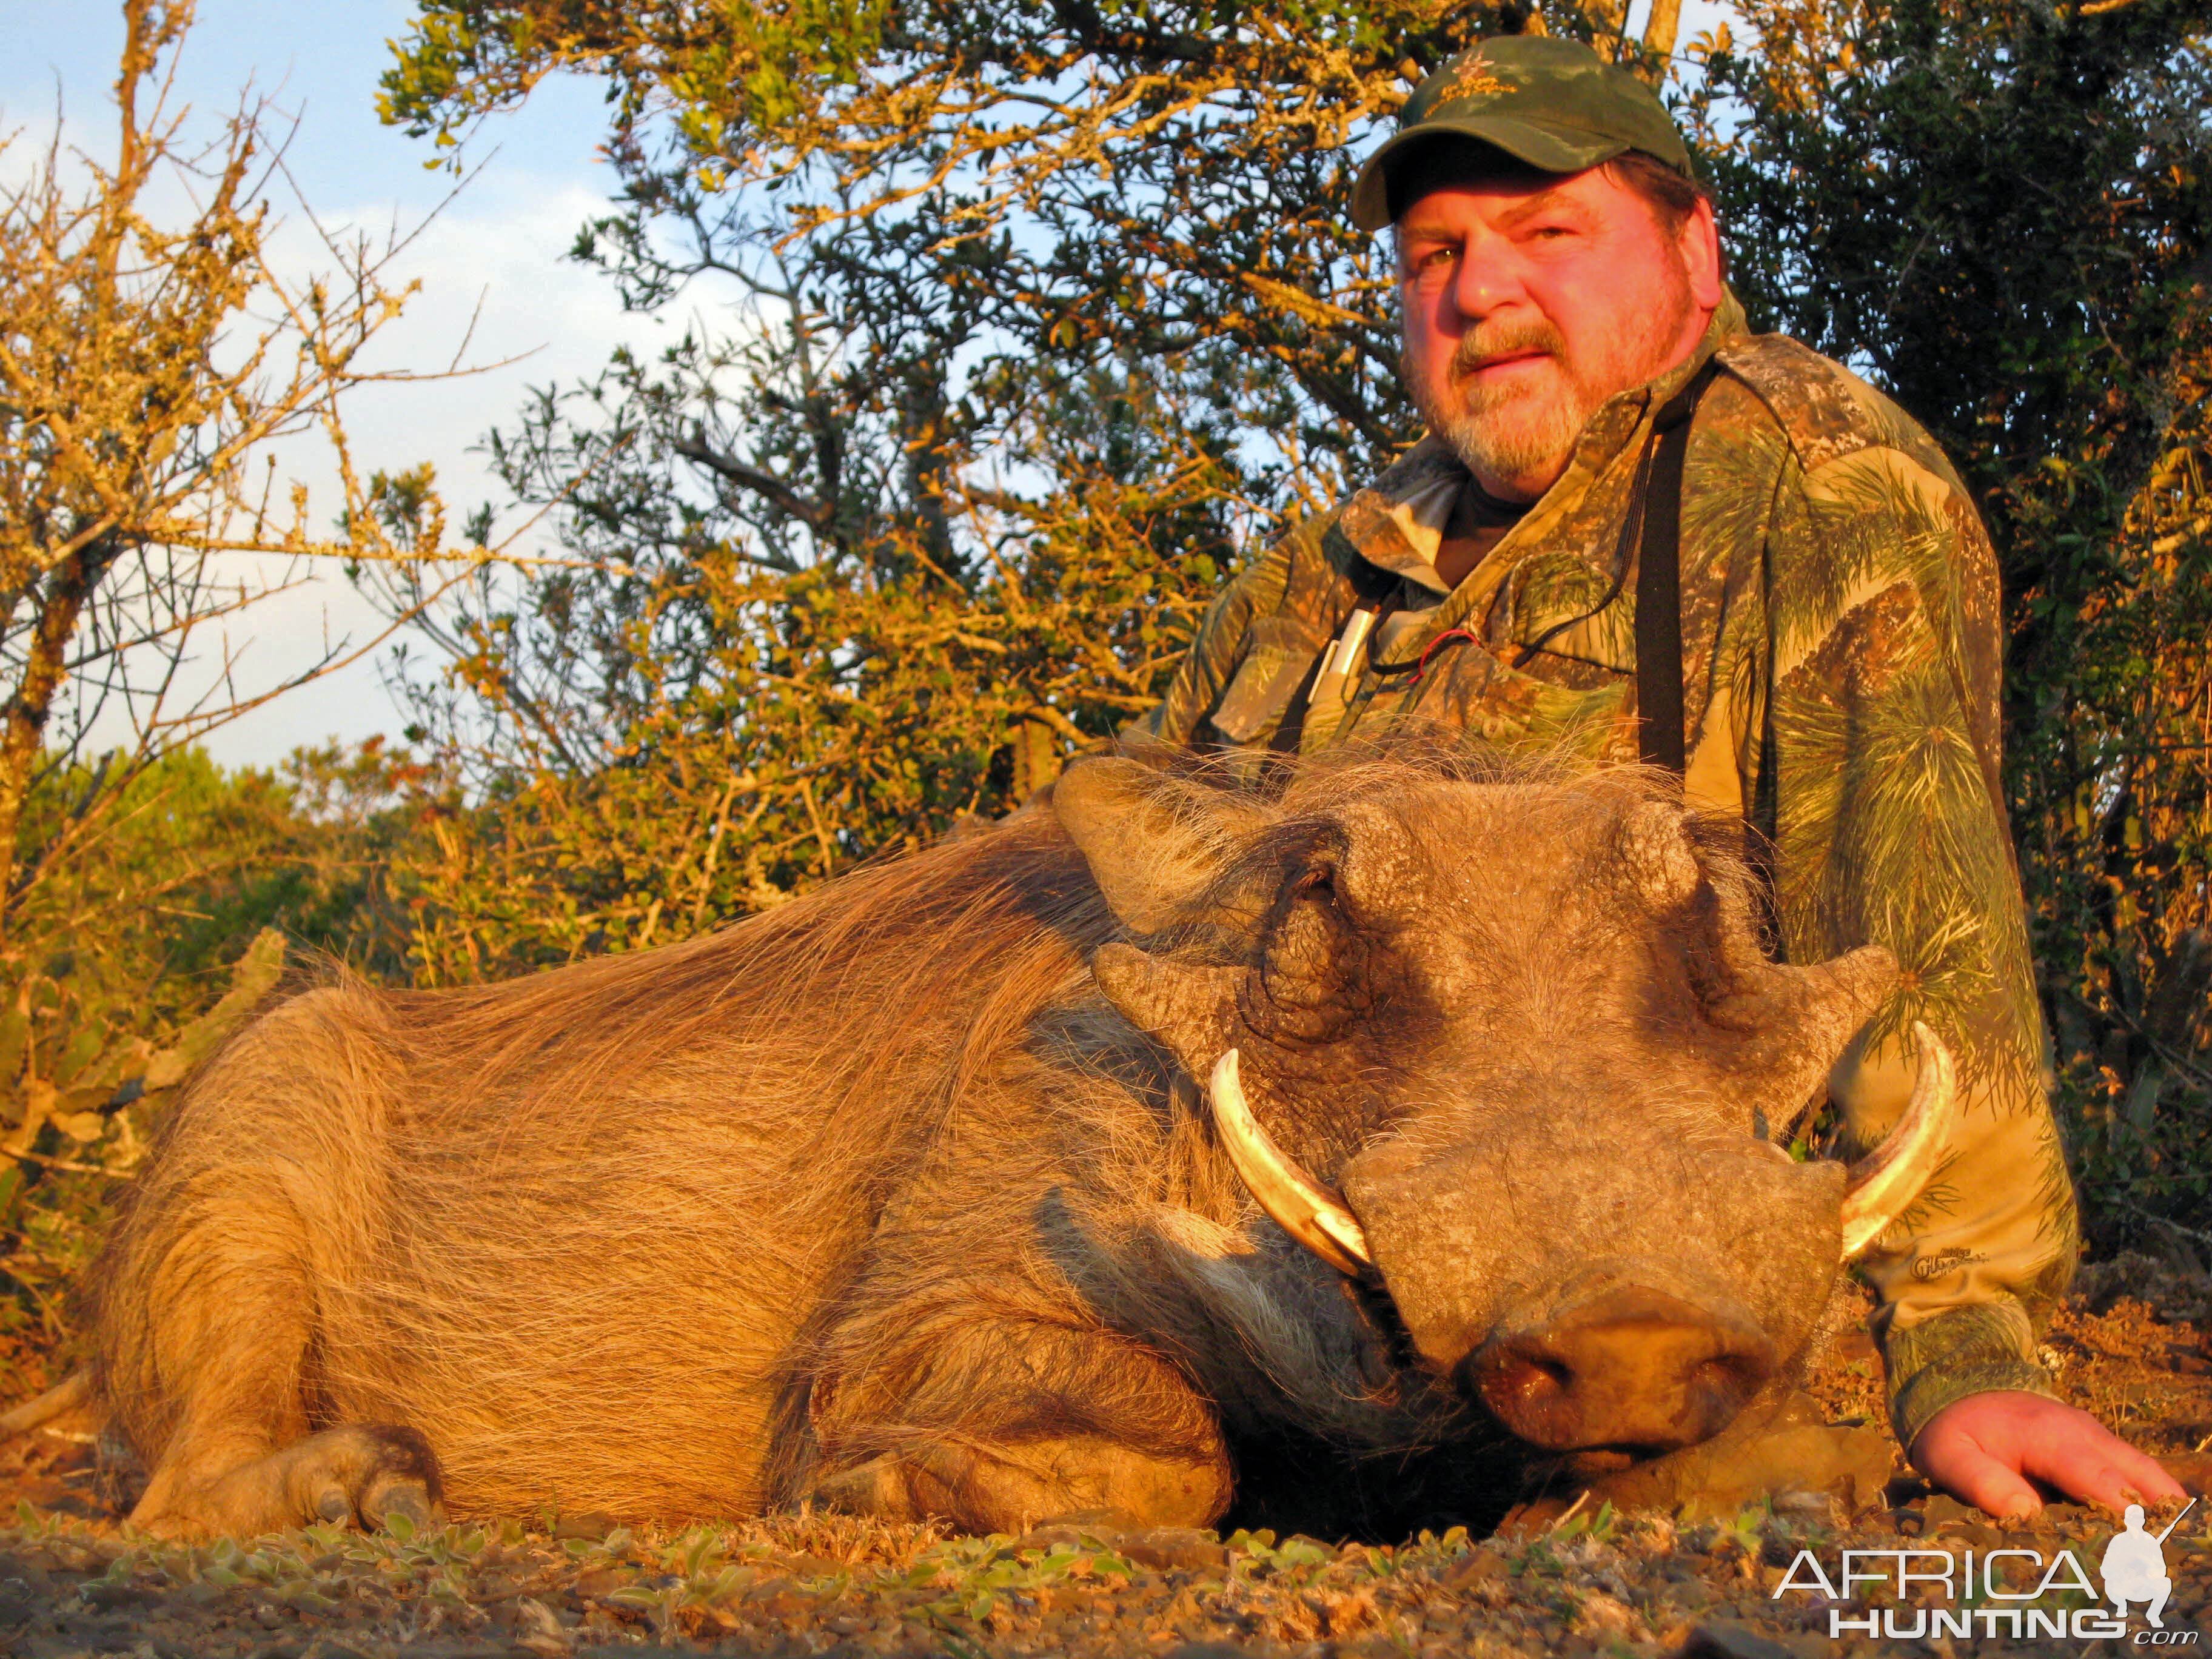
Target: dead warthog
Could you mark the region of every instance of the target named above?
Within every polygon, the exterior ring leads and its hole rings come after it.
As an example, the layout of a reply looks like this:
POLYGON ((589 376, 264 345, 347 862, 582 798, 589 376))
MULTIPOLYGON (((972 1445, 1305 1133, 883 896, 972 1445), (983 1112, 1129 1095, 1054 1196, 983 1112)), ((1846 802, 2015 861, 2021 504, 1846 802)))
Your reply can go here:
POLYGON ((1839 1264, 1910 1201, 1942 1137, 1949 1061, 1923 1036, 1923 1091, 1892 1141, 1858 1168, 1792 1162, 1763 1132, 1794 1121, 1893 980, 1878 948, 1803 967, 1769 963, 1756 944, 1737 829, 1690 816, 1638 774, 1558 772, 1419 744, 1282 770, 1255 787, 1117 757, 1077 763, 1047 804, 701 939, 487 988, 425 994, 324 988, 277 1004, 224 1048, 178 1099, 93 1278, 98 1400, 149 1477, 132 1518, 155 1530, 238 1532, 403 1512, 526 1513, 544 1503, 668 1522, 799 1500, 999 1531, 1080 1510, 1165 1525, 1212 1522, 1234 1495, 1340 1461, 1332 1482, 1390 1493, 1483 1447, 1596 1470, 1644 1464, 1771 1419, 1812 1337, 1839 1264))

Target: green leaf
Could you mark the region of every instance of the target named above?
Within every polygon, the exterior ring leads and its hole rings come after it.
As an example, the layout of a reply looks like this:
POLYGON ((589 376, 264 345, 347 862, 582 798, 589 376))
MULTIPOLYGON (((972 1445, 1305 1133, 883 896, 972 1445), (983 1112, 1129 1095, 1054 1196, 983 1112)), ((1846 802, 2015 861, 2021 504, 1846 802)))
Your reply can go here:
POLYGON ((264 929, 234 967, 230 988, 213 1009, 187 1026, 173 1044, 152 1058, 144 1075, 144 1087, 149 1091, 173 1086, 215 1049, 274 988, 283 971, 285 945, 283 936, 272 929, 264 929))

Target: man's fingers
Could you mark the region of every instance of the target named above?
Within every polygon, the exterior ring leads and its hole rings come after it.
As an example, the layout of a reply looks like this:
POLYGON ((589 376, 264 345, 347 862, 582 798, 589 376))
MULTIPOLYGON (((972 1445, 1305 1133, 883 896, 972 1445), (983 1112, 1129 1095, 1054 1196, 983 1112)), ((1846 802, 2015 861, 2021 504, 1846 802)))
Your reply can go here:
POLYGON ((1938 1447, 1931 1447, 1923 1469, 1934 1483, 1994 1516, 2002 1518, 2032 1516, 2041 1507, 2039 1497, 2021 1474, 1991 1455, 1970 1437, 1948 1437, 1938 1447))
POLYGON ((2116 1437, 2088 1413, 2069 1409, 2048 1421, 2035 1423, 2030 1430, 1989 1449, 1999 1463, 2016 1464, 2021 1473, 2052 1486, 2078 1500, 2094 1503, 2117 1513, 2133 1502, 2153 1505, 2185 1498, 2183 1491, 2156 1460, 2116 1437))
POLYGON ((2189 1492, 2156 1458, 2145 1454, 2136 1453, 2142 1466, 2142 1489, 2146 1501, 2153 1504, 2186 1503, 2189 1492))
POLYGON ((2132 1477, 2097 1449, 2066 1449, 2046 1459, 2032 1455, 2027 1461, 2029 1472, 2080 1500, 2091 1502, 2117 1514, 2131 1503, 2146 1501, 2140 1489, 2140 1476, 2132 1477))
POLYGON ((2055 1437, 2027 1445, 2022 1462, 2025 1472, 2078 1497, 2118 1513, 2135 1502, 2148 1505, 2184 1500, 2186 1493, 2154 1459, 2106 1434, 2095 1438, 2055 1437))

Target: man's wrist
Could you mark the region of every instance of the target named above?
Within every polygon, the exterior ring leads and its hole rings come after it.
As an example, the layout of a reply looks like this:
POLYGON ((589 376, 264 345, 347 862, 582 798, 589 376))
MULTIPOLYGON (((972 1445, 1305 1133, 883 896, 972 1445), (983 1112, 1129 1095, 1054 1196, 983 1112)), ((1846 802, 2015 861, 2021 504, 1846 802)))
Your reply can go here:
POLYGON ((1882 1345, 1889 1380, 1891 1422, 1900 1446, 1908 1452, 1928 1422, 1946 1407, 1973 1394, 2011 1390, 2055 1398, 2057 1394, 2042 1366, 2020 1349, 2016 1310, 2009 1307, 1972 1305, 1948 1310, 1904 1330, 1891 1329, 1882 1345))

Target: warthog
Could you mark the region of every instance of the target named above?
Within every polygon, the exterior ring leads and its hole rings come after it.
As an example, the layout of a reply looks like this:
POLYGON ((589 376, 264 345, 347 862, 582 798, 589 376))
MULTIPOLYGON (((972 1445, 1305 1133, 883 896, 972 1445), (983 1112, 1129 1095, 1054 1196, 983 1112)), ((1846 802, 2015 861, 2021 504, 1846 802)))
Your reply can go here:
POLYGON ((1330 1481, 1389 1493, 1508 1451, 1591 1473, 1647 1463, 1769 1419, 1790 1386, 1843 1259, 1909 1202, 1942 1134, 1949 1062, 1923 1035, 1923 1088, 1902 1127, 1860 1168, 1792 1162, 1765 1131, 1794 1121, 1893 977, 1881 949, 1790 967, 1761 955, 1735 827, 1688 814, 1642 775, 1510 765, 1433 741, 1281 769, 1260 787, 1117 756, 1077 763, 1047 802, 703 939, 483 988, 411 994, 337 985, 281 1001, 237 1036, 180 1095, 93 1276, 98 1400, 149 1477, 132 1519, 154 1530, 248 1532, 308 1522, 562 1506, 667 1523, 799 1500, 997 1531, 1084 1510, 1153 1524, 1211 1523, 1233 1497, 1338 1460, 1330 1481))

